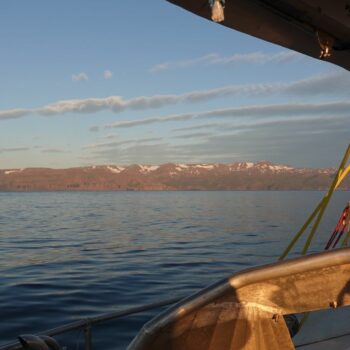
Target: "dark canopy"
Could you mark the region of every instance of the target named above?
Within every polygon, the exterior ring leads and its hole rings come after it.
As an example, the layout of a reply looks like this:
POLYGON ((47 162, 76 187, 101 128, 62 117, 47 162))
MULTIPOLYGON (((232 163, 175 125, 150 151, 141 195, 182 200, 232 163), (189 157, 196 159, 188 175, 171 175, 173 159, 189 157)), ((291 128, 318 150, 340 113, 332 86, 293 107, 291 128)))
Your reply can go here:
MULTIPOLYGON (((223 25, 310 56, 316 58, 320 57, 320 48, 317 33, 333 38, 333 53, 327 60, 350 71, 350 0, 250 0, 226 0, 225 11, 225 19, 223 25)), ((211 10, 208 0, 167 0, 206 19, 211 19, 211 10)))

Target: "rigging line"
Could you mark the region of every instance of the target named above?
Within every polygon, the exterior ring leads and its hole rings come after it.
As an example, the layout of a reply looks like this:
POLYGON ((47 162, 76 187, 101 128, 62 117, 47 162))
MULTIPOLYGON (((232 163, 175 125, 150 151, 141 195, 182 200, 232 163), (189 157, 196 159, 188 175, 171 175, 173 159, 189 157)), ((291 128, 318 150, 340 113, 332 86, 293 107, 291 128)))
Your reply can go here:
POLYGON ((341 246, 344 247, 348 246, 348 242, 350 237, 350 201, 348 204, 348 212, 347 217, 345 221, 345 225, 346 233, 342 242, 341 246))
POLYGON ((339 232, 339 231, 343 225, 344 217, 345 213, 346 215, 347 206, 343 211, 333 232, 330 238, 325 247, 325 250, 328 250, 336 238, 339 232))
POLYGON ((295 236, 291 241, 279 258, 278 260, 283 260, 289 253, 299 239, 302 235, 306 229, 312 221, 320 209, 321 205, 322 206, 324 198, 323 198, 315 209, 295 236))
POLYGON ((341 173, 338 181, 337 186, 337 188, 344 179, 350 171, 350 163, 341 173))
MULTIPOLYGON (((282 256, 283 258, 287 255, 291 248, 299 238, 305 230, 308 225, 312 220, 318 211, 318 215, 316 220, 308 237, 303 249, 302 254, 305 255, 309 248, 313 237, 321 220, 325 210, 334 191, 339 185, 348 173, 350 169, 350 164, 344 169, 345 166, 350 155, 350 143, 339 167, 336 175, 329 190, 325 196, 301 229, 291 242, 282 256)), ((342 227, 342 231, 340 233, 333 246, 333 248, 335 247, 344 232, 346 225, 343 224, 344 218, 348 212, 348 206, 343 211, 341 216, 335 229, 330 240, 327 244, 326 249, 327 250, 333 242, 338 233, 340 228, 342 227)), ((303 314, 303 316, 299 326, 299 331, 308 319, 310 313, 308 312, 303 314)), ((346 238, 350 235, 347 233, 342 243, 344 246, 347 242, 346 238)))
MULTIPOLYGON (((348 204, 343 211, 333 232, 331 237, 328 242, 324 250, 328 250, 332 247, 334 249, 338 243, 344 232, 345 232, 345 237, 342 243, 342 247, 347 245, 347 238, 349 234, 349 233, 346 232, 346 228, 348 224, 347 221, 349 218, 349 204, 348 204), (339 232, 340 228, 341 230, 339 234, 339 232)), ((310 312, 305 312, 307 313, 304 313, 299 325, 299 330, 300 330, 308 319, 310 312)))
POLYGON ((340 239, 343 235, 345 231, 345 225, 342 230, 341 229, 340 233, 337 238, 332 247, 334 249, 335 247, 338 243, 340 239))
POLYGON ((314 235, 317 229, 322 218, 326 208, 334 191, 340 183, 339 181, 340 177, 340 176, 344 174, 346 169, 344 169, 348 159, 350 155, 350 144, 349 144, 335 177, 329 190, 327 194, 324 198, 324 202, 320 209, 319 213, 313 226, 310 232, 306 242, 301 253, 302 255, 306 254, 311 244, 314 235))
MULTIPOLYGON (((281 255, 278 260, 283 260, 289 253, 299 239, 303 234, 308 226, 319 212, 321 208, 324 204, 327 197, 331 189, 330 188, 326 196, 322 198, 320 202, 309 217, 301 228, 293 238, 281 255)), ((343 169, 346 162, 350 155, 350 144, 349 144, 337 173, 336 179, 337 179, 335 187, 336 188, 338 187, 350 171, 350 164, 344 169, 343 169)), ((311 238, 309 234, 310 241, 310 245, 311 243, 312 237, 311 238)))

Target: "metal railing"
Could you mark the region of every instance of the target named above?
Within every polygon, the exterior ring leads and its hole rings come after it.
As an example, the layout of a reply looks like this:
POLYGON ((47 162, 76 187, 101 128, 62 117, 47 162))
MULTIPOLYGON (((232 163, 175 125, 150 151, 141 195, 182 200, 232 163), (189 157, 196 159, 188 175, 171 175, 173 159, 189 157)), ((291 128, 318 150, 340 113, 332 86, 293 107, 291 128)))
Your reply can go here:
MULTIPOLYGON (((92 326, 97 324, 140 313, 154 309, 174 304, 184 298, 182 297, 175 297, 154 303, 147 304, 126 309, 105 313, 92 317, 85 318, 75 322, 70 323, 51 329, 38 333, 37 335, 57 336, 77 330, 84 330, 84 340, 85 350, 92 350, 92 326)), ((350 333, 343 334, 314 341, 296 345, 295 348, 301 348, 305 346, 321 343, 325 341, 344 337, 350 335, 350 333)), ((0 350, 19 350, 23 349, 21 344, 18 342, 11 343, 0 346, 0 350)))
MULTIPOLYGON (((70 323, 51 329, 39 333, 36 335, 46 335, 51 337, 77 330, 84 330, 84 338, 85 350, 92 350, 92 327, 96 324, 109 321, 143 312, 173 304, 184 298, 182 297, 175 297, 172 298, 153 303, 147 304, 126 309, 122 310, 118 310, 102 314, 92 317, 85 318, 75 322, 70 323)), ((18 342, 11 343, 0 346, 0 350, 18 350, 23 349, 21 344, 18 342)))

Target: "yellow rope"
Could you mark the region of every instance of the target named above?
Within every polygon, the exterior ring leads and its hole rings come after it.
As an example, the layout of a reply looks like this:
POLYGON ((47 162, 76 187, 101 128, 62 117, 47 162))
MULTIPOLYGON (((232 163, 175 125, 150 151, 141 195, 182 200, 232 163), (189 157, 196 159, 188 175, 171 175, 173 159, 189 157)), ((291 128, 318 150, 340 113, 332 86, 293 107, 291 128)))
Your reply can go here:
POLYGON ((322 199, 311 215, 309 217, 301 228, 295 236, 291 241, 282 254, 279 258, 279 260, 283 260, 289 253, 299 239, 302 235, 306 229, 312 221, 319 211, 323 203, 323 199, 322 199))
POLYGON ((350 144, 344 156, 336 175, 327 194, 326 195, 323 200, 323 203, 320 208, 319 211, 318 215, 306 241, 301 254, 304 255, 306 254, 311 244, 312 239, 317 229, 329 202, 334 192, 334 191, 341 182, 339 181, 342 173, 350 154, 350 144))
POLYGON ((291 241, 282 254, 279 258, 279 260, 283 260, 289 253, 301 236, 302 236, 306 229, 316 216, 317 215, 316 220, 309 234, 302 250, 302 254, 305 255, 310 247, 313 237, 317 229, 322 218, 326 208, 332 195, 334 191, 341 183, 350 171, 350 164, 345 168, 346 163, 350 156, 350 144, 349 144, 334 179, 329 190, 309 217, 304 224, 291 241))
POLYGON ((337 187, 336 185, 337 188, 344 179, 350 171, 350 163, 341 173, 337 183, 337 187))
MULTIPOLYGON (((306 254, 311 244, 314 235, 317 229, 322 218, 326 208, 335 190, 339 186, 350 171, 350 164, 345 168, 344 168, 350 156, 350 144, 349 144, 337 172, 335 177, 327 193, 323 198, 309 217, 304 224, 291 241, 282 254, 279 258, 279 260, 283 260, 289 253, 299 239, 303 234, 309 225, 314 219, 318 215, 304 245, 303 249, 301 253, 302 255, 306 254)), ((309 312, 304 314, 300 322, 299 330, 303 327, 309 316, 309 312)), ((342 246, 346 246, 350 238, 350 224, 349 226, 349 230, 346 234, 342 242, 342 246)))

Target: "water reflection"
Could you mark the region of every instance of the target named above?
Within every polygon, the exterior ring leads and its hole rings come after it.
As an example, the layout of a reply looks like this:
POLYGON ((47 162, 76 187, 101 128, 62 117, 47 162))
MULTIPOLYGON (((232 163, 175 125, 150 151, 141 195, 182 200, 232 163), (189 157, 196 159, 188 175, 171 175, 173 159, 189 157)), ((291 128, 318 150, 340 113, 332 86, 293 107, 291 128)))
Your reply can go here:
MULTIPOLYGON (((274 261, 292 236, 322 197, 322 192, 106 192, 100 193, 0 193, 0 305, 3 321, 0 325, 1 343, 13 340, 19 333, 34 332, 82 317, 120 307, 126 307, 189 293, 243 268, 274 261)), ((97 329, 95 341, 105 349, 123 349, 143 322, 154 314, 150 312, 97 329), (118 336, 117 347, 114 340, 118 336)), ((320 231, 319 249, 322 249, 348 198, 348 192, 338 192, 335 196, 320 231)))

